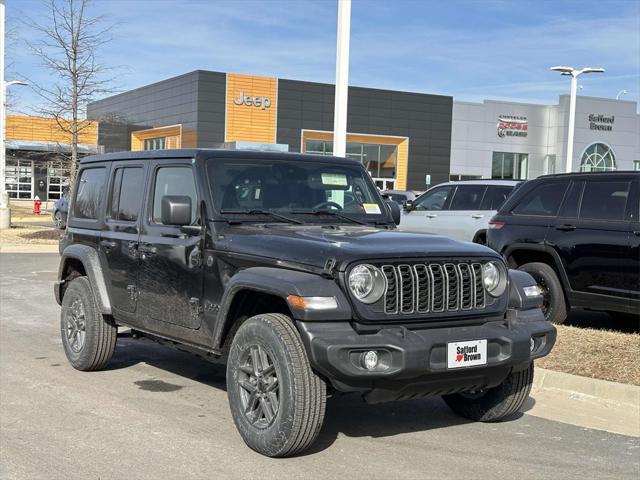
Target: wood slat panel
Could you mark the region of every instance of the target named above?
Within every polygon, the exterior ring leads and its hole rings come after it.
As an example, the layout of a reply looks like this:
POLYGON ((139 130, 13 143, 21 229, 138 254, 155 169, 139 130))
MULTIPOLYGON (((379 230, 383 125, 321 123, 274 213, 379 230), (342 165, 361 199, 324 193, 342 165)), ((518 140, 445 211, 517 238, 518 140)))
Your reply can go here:
MULTIPOLYGON (((69 144, 71 141, 71 134, 64 131, 58 124, 55 119, 34 116, 12 115, 8 115, 6 121, 6 138, 10 140, 38 141, 69 144)), ((89 145, 98 145, 98 122, 82 122, 82 129, 79 133, 79 143, 89 145)), ((66 120, 63 124, 66 128, 70 128, 71 123, 66 120)))
POLYGON ((276 143, 277 104, 277 79, 273 78, 238 74, 227 74, 226 115, 225 141, 248 141, 264 143, 276 143), (265 108, 246 104, 237 105, 234 100, 240 98, 241 95, 255 97, 268 98, 270 102, 269 108, 265 108))

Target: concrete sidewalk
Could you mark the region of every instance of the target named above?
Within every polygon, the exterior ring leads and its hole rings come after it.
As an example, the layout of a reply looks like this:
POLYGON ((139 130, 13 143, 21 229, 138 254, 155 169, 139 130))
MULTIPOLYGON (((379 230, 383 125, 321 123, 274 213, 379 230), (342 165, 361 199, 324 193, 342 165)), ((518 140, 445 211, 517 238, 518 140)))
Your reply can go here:
POLYGON ((14 244, 0 243, 0 253, 6 254, 13 253, 19 254, 32 253, 58 253, 58 244, 14 244))
POLYGON ((536 368, 531 396, 526 407, 527 414, 574 425, 632 436, 640 437, 640 387, 573 375, 540 368, 536 368))

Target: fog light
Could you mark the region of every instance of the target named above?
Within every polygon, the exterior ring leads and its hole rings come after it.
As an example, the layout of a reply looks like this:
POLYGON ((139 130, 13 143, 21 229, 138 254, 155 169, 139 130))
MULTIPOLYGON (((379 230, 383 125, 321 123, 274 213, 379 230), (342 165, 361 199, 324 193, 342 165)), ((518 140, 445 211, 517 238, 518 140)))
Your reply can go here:
POLYGON ((541 296, 542 295, 542 291, 538 285, 531 285, 533 286, 528 286, 523 288, 523 290, 526 296, 529 297, 541 296))
POLYGON ((533 352, 535 349, 536 343, 533 337, 530 340, 530 352, 533 352))
POLYGON ((374 351, 369 351, 365 353, 364 353, 362 357, 362 363, 364 367, 368 370, 372 370, 376 368, 378 364, 378 356, 376 352, 374 351))

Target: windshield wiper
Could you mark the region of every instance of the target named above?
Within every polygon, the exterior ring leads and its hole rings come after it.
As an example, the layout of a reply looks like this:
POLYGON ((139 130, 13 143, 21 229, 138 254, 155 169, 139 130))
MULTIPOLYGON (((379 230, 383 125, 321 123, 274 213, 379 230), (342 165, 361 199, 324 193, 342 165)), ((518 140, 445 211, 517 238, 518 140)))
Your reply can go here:
POLYGON ((298 220, 269 210, 261 209, 246 209, 244 210, 223 210, 219 213, 224 214, 235 214, 258 215, 265 215, 285 221, 289 223, 300 224, 304 224, 304 222, 298 220))
POLYGON ((333 216, 358 224, 368 226, 372 225, 368 222, 362 221, 341 213, 335 210, 319 209, 321 210, 312 209, 308 210, 292 210, 292 213, 306 214, 321 215, 328 215, 333 216))

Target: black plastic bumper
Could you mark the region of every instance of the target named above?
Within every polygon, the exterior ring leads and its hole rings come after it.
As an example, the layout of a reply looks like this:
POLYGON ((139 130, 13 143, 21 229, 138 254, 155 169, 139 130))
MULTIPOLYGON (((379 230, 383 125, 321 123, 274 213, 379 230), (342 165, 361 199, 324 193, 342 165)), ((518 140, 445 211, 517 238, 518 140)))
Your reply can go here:
POLYGON ((428 395, 435 395, 496 386, 511 372, 527 368, 532 359, 547 355, 555 343, 556 329, 546 321, 538 308, 524 311, 509 310, 504 320, 490 322, 474 326, 457 326, 420 330, 410 330, 404 327, 385 328, 373 334, 358 334, 348 322, 298 322, 299 329, 307 350, 313 368, 330 381, 337 390, 369 392, 367 400, 373 403, 384 401, 428 395), (487 339, 487 365, 447 369, 447 343, 480 339, 487 339), (362 355, 369 350, 378 352, 379 364, 374 370, 367 370, 362 364, 362 355), (530 351, 532 337, 534 341, 534 350, 530 351))

